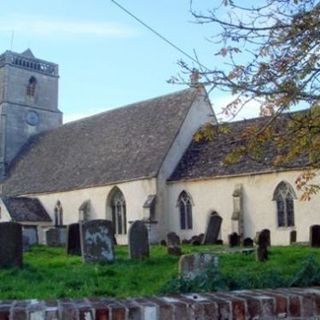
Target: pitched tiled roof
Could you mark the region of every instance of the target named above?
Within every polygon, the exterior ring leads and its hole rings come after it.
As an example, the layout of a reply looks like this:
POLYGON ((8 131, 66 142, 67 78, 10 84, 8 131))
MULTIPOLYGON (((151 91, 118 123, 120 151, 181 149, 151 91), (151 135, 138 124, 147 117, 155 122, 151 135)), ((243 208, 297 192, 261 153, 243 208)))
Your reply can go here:
MULTIPOLYGON (((217 128, 219 133, 210 141, 205 140, 197 141, 193 140, 186 151, 170 178, 169 181, 173 181, 205 178, 256 173, 278 171, 288 169, 273 166, 272 162, 277 152, 274 146, 270 143, 265 144, 263 152, 263 161, 255 161, 247 156, 243 156, 231 164, 227 164, 225 160, 226 156, 231 153, 239 142, 241 135, 245 128, 254 125, 263 127, 270 119, 270 117, 262 117, 252 119, 228 123, 219 126, 227 128, 226 130, 217 128)), ((306 166, 306 157, 300 157, 289 163, 291 168, 300 168, 306 166)), ((277 125, 277 128, 284 127, 287 115, 284 115, 276 119, 273 125, 277 125)))
POLYGON ((25 148, 18 158, 10 168, 8 177, 3 186, 4 193, 12 195, 69 190, 156 176, 164 158, 176 136, 188 112, 198 93, 197 89, 192 88, 109 111, 77 121, 69 123, 49 132, 35 137, 25 148))
POLYGON ((44 208, 39 200, 34 198, 20 197, 3 197, 2 199, 13 221, 20 222, 52 222, 50 217, 44 208))

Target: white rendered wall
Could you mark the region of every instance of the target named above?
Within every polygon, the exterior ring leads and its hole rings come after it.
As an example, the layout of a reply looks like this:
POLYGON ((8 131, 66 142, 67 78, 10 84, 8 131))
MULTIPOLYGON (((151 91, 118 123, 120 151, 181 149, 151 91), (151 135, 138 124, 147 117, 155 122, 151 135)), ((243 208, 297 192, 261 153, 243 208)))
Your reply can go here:
POLYGON ((171 204, 169 204, 170 193, 168 195, 167 180, 173 172, 192 140, 193 134, 206 122, 216 123, 216 119, 212 108, 208 98, 207 94, 203 89, 199 88, 199 92, 184 121, 178 133, 176 138, 169 151, 160 169, 158 177, 157 186, 158 190, 157 195, 157 216, 160 222, 159 225, 159 239, 165 239, 166 235, 171 229, 171 221, 170 214, 172 210, 171 204))
POLYGON ((0 218, 0 222, 7 222, 12 221, 12 219, 8 211, 1 198, 0 199, 0 211, 1 213, 0 218))
MULTIPOLYGON (((107 219, 111 220, 111 210, 107 210, 107 199, 112 189, 116 186, 121 190, 125 198, 127 213, 127 231, 129 228, 129 222, 143 218, 143 205, 146 200, 148 195, 156 193, 156 184, 155 179, 147 179, 143 180, 140 180, 99 187, 76 190, 71 191, 47 194, 37 194, 33 195, 40 200, 54 222, 54 208, 58 200, 61 202, 63 210, 63 224, 68 225, 66 224, 74 223, 79 221, 79 208, 84 201, 90 200, 90 219, 107 219)), ((116 237, 119 244, 127 243, 127 235, 120 235, 116 237)))
POLYGON ((244 236, 253 238, 257 232, 265 228, 271 230, 271 241, 273 245, 285 245, 289 244, 289 234, 291 230, 297 230, 297 241, 309 241, 309 227, 314 224, 320 224, 320 195, 316 195, 309 201, 299 201, 301 194, 296 191, 295 184, 295 180, 299 173, 294 171, 291 172, 273 173, 239 177, 228 177, 215 179, 190 182, 177 182, 168 184, 169 206, 170 207, 169 218, 170 231, 175 231, 183 238, 190 238, 191 236, 205 232, 208 216, 213 211, 217 211, 223 219, 221 231, 221 238, 227 243, 228 236, 232 231, 231 217, 233 210, 233 200, 232 195, 236 185, 240 183, 243 185, 244 236), (276 187, 282 181, 286 181, 294 188, 298 199, 294 201, 295 221, 295 227, 277 227, 276 204, 272 199, 274 191, 276 187), (183 190, 187 191, 192 197, 194 205, 193 208, 193 230, 180 230, 179 211, 177 205, 177 200, 179 195, 183 190))

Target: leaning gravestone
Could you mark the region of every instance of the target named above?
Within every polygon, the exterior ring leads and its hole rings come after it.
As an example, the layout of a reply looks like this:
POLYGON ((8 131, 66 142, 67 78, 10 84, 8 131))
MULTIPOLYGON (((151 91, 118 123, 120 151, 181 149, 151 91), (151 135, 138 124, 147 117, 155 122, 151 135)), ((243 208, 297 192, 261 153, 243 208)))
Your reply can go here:
POLYGON ((113 244, 114 244, 113 238, 114 238, 112 222, 108 220, 104 220, 93 220, 85 222, 81 225, 80 230, 80 234, 81 248, 82 258, 84 262, 113 262, 115 257, 113 244))
POLYGON ((297 232, 296 230, 292 230, 290 233, 290 244, 293 244, 297 242, 297 232))
POLYGON ((20 267, 22 266, 23 258, 22 253, 23 249, 22 236, 22 227, 20 224, 13 222, 2 222, 0 225, 0 267, 6 267, 11 266, 20 267))
POLYGON ((260 261, 264 261, 268 259, 268 247, 270 244, 270 231, 267 229, 265 229, 258 233, 257 242, 257 260, 260 261))
POLYGON ((54 227, 56 228, 52 228, 46 231, 46 244, 49 246, 54 246, 52 247, 59 246, 64 246, 66 243, 66 228, 64 227, 54 227))
POLYGON ((69 255, 81 255, 80 233, 80 227, 79 223, 74 223, 67 226, 67 236, 66 253, 69 255))
POLYGON ((243 241, 243 246, 246 247, 253 247, 254 243, 254 241, 250 238, 245 238, 243 241))
POLYGON ((210 268, 219 266, 218 265, 218 257, 208 253, 193 253, 195 254, 182 255, 179 261, 179 272, 181 276, 186 277, 190 279, 193 279, 198 276, 202 273, 206 271, 210 268))
POLYGON ((203 240, 202 244, 214 244, 217 240, 219 235, 222 222, 222 218, 216 213, 214 213, 210 215, 206 230, 203 240))
POLYGON ((310 243, 311 247, 320 247, 320 225, 312 225, 310 228, 310 243))
POLYGON ((229 247, 233 247, 240 246, 240 236, 235 232, 231 234, 228 237, 229 243, 229 247))
POLYGON ((167 235, 167 246, 179 246, 180 244, 180 239, 178 235, 174 232, 169 232, 167 235))
POLYGON ((143 222, 138 220, 138 221, 133 222, 133 223, 130 228, 128 233, 129 247, 129 256, 131 259, 140 258, 145 258, 149 257, 149 248, 148 231, 146 226, 143 222))

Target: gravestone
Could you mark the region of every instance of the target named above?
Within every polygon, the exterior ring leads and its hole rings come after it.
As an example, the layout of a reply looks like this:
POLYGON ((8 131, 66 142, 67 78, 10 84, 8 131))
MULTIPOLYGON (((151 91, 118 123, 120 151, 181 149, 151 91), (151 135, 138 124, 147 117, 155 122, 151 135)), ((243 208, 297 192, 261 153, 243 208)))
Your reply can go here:
POLYGON ((162 239, 160 242, 160 245, 163 246, 167 246, 167 244, 166 240, 162 239))
POLYGON ((85 222, 81 224, 80 231, 80 237, 82 258, 84 262, 113 262, 115 257, 114 254, 114 241, 113 226, 110 220, 93 220, 85 222))
POLYGON ((194 279, 197 276, 206 271, 210 268, 217 267, 218 265, 218 257, 208 253, 193 253, 195 254, 182 255, 179 261, 179 272, 181 276, 186 277, 190 279, 194 279))
POLYGON ((167 249, 167 253, 170 255, 176 256, 180 256, 182 255, 182 251, 180 246, 168 246, 167 249))
POLYGON ((258 233, 257 244, 257 260, 260 261, 266 261, 268 258, 268 247, 270 244, 270 231, 267 229, 265 229, 258 233))
POLYGON ((28 241, 29 245, 37 244, 39 243, 38 238, 38 231, 37 226, 23 226, 22 231, 24 236, 28 238, 28 241))
POLYGON ((320 247, 320 225, 312 225, 310 228, 310 243, 311 247, 320 247))
POLYGON ((180 244, 180 239, 178 235, 174 232, 169 232, 167 235, 167 246, 179 246, 180 244))
POLYGON ((30 245, 29 238, 23 234, 22 237, 22 239, 23 251, 27 251, 29 249, 30 245))
POLYGON ((297 242, 297 232, 296 230, 292 230, 290 233, 290 244, 293 244, 297 242))
POLYGON ((253 247, 254 243, 253 239, 252 239, 248 237, 244 239, 243 242, 243 246, 246 247, 253 247))
POLYGON ((202 244, 214 244, 217 240, 219 235, 222 222, 222 218, 216 213, 212 213, 209 218, 205 234, 203 240, 202 244))
POLYGON ((67 226, 67 236, 66 253, 69 255, 81 255, 80 233, 80 224, 78 223, 74 223, 67 226))
POLYGON ((17 267, 21 267, 23 260, 22 252, 23 250, 23 246, 22 227, 20 224, 13 222, 2 222, 0 225, 0 267, 11 267, 9 266, 17 267))
POLYGON ((231 234, 228 237, 229 243, 229 247, 241 246, 240 245, 240 236, 235 232, 231 234))
POLYGON ((269 229, 263 229, 260 233, 260 234, 263 233, 263 237, 268 240, 266 240, 267 242, 267 246, 270 246, 271 244, 271 234, 269 229))
POLYGON ((60 246, 64 246, 66 243, 66 228, 64 227, 54 227, 56 228, 52 228, 46 231, 46 244, 49 246, 54 246, 52 247, 60 246))
POLYGON ((146 226, 143 222, 138 220, 138 221, 133 222, 133 223, 130 227, 128 234, 129 246, 129 256, 131 259, 140 258, 145 258, 149 257, 149 248, 148 231, 146 226))

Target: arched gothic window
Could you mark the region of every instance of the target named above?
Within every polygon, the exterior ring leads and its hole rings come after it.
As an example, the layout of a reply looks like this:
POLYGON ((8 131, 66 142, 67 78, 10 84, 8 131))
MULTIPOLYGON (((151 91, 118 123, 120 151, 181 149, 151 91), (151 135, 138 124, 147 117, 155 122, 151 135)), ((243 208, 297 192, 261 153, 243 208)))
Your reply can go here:
POLYGON ((127 234, 127 225, 126 208, 126 204, 124 196, 120 189, 116 188, 112 191, 112 194, 110 202, 112 213, 112 220, 115 233, 120 235, 123 234, 127 234))
POLYGON ((37 81, 35 77, 32 76, 29 80, 27 87, 27 88, 26 92, 28 96, 33 97, 35 96, 35 93, 37 81))
POLYGON ((182 191, 178 199, 178 204, 180 216, 180 228, 183 230, 188 229, 192 229, 193 227, 192 214, 192 200, 190 196, 187 192, 183 191, 182 191))
POLYGON ((58 200, 55 206, 54 211, 54 216, 55 226, 62 226, 63 224, 63 209, 60 201, 58 200))
POLYGON ((296 197, 294 190, 290 184, 286 182, 282 181, 277 186, 274 192, 273 196, 273 200, 276 201, 277 215, 277 221, 278 227, 289 227, 294 226, 294 200, 296 197))

